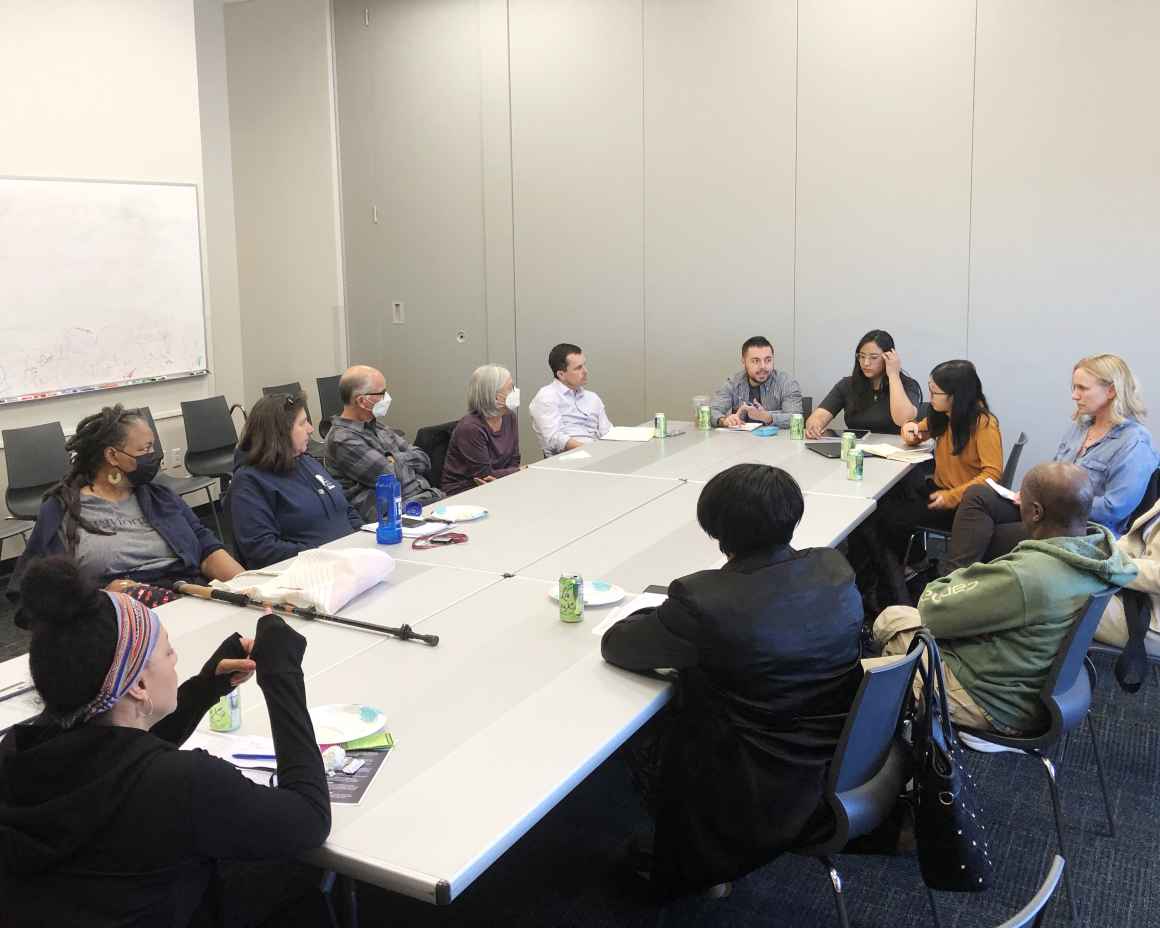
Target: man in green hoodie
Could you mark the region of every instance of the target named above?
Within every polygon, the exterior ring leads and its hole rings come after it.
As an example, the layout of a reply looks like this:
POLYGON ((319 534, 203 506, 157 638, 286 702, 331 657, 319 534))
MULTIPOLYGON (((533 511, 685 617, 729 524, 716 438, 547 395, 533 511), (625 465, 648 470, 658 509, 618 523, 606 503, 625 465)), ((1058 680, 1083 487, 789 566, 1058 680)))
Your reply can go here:
POLYGON ((1115 537, 1108 529, 1088 521, 1093 497, 1086 472, 1075 464, 1043 463, 1029 471, 1021 485, 1021 514, 1030 537, 1008 554, 985 564, 976 563, 929 583, 916 608, 896 606, 885 609, 875 622, 874 634, 886 655, 905 653, 920 623, 932 631, 940 645, 952 718, 959 724, 1014 734, 1042 732, 1049 724, 1039 698, 1063 639, 1092 595, 1126 585, 1138 570, 1115 546, 1115 537))

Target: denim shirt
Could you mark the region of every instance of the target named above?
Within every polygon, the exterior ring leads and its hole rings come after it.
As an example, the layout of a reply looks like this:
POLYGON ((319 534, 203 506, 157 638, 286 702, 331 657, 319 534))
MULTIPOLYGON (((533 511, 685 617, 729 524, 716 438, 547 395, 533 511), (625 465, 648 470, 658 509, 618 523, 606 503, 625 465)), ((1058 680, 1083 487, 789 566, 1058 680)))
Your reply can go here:
POLYGON ((1127 419, 1114 427, 1083 454, 1078 455, 1089 426, 1083 422, 1076 422, 1063 437, 1053 460, 1077 464, 1088 472, 1093 494, 1093 502, 1090 519, 1111 529, 1117 537, 1126 530, 1131 515, 1143 497, 1148 481, 1160 461, 1148 430, 1135 419, 1127 419))

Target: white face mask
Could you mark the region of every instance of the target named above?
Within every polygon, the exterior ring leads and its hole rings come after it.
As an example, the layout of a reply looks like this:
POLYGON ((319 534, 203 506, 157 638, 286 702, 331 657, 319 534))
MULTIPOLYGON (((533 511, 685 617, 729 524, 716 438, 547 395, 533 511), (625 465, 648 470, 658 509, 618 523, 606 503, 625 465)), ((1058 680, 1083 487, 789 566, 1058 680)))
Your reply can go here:
POLYGON ((520 394, 518 388, 514 388, 507 396, 505 399, 505 404, 507 408, 514 413, 518 411, 520 404, 520 394))
POLYGON ((384 393, 382 399, 375 403, 371 410, 373 415, 378 418, 386 417, 391 404, 391 397, 389 393, 384 393))

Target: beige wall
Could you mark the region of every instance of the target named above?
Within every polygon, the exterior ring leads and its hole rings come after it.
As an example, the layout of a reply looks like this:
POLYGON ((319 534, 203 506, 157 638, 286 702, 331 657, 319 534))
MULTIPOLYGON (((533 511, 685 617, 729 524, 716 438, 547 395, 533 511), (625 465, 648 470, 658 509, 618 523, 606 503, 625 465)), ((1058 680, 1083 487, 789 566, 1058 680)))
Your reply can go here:
POLYGON ((225 23, 238 276, 241 307, 241 366, 245 373, 244 395, 247 407, 261 395, 261 387, 300 381, 316 414, 318 409, 315 378, 340 372, 346 360, 332 77, 330 6, 325 0, 252 0, 225 5, 225 23))
POLYGON ((446 419, 452 388, 431 388, 432 380, 461 384, 478 356, 446 349, 446 330, 476 312, 504 314, 486 348, 490 357, 507 362, 510 292, 519 380, 527 399, 548 378, 544 355, 555 340, 577 340, 590 355, 592 382, 618 422, 635 422, 660 409, 685 418, 692 394, 712 390, 737 364, 739 342, 758 331, 775 340, 778 365, 792 370, 817 400, 851 367, 856 339, 870 327, 892 330, 908 370, 924 384, 933 364, 954 356, 974 359, 1007 433, 1031 432, 1028 464, 1050 455, 1067 423, 1069 366, 1081 354, 1105 349, 1126 355, 1160 404, 1160 386, 1147 383, 1160 364, 1160 342, 1151 337, 1160 287, 1158 131, 1150 112, 1160 64, 1147 52, 1160 33, 1160 7, 1144 0, 1121 3, 884 0, 871 6, 851 0, 528 0, 371 1, 371 28, 362 27, 365 0, 334 0, 351 29, 338 31, 339 102, 348 254, 360 256, 350 269, 352 341, 371 355, 408 357, 400 372, 429 379, 408 393, 405 427, 446 419), (366 223, 362 214, 383 184, 410 191, 392 215, 423 244, 401 243, 366 223), (434 314, 424 328, 383 324, 401 259, 410 302, 434 314), (449 220, 457 232, 439 244, 425 227, 449 220), (384 133, 377 148, 367 140, 371 113, 384 133), (449 277, 460 285, 448 307, 449 277))
MULTIPOLYGON (((11 428, 59 419, 67 432, 81 418, 108 402, 151 406, 172 460, 185 442, 180 418, 161 418, 178 414, 180 401, 223 392, 232 399, 241 397, 240 330, 232 231, 232 191, 228 173, 229 136, 225 116, 224 44, 219 4, 197 0, 107 0, 101 3, 34 0, 8 0, 0 5, 0 174, 194 183, 199 189, 211 376, 44 401, 0 409, 0 427, 11 428), (198 58, 199 40, 206 56, 198 58)), ((4 553, 11 556, 18 548, 10 541, 4 553)), ((7 484, 0 470, 0 491, 7 484)))

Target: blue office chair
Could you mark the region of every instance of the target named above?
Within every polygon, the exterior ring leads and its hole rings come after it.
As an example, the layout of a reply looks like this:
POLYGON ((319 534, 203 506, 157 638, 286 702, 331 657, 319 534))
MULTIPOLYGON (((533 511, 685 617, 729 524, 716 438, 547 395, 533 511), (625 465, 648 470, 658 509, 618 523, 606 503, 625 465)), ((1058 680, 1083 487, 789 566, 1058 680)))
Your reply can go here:
MULTIPOLYGON (((961 743, 969 749, 990 752, 1013 752, 1036 758, 1043 765, 1052 802, 1060 856, 1066 857, 1061 808, 1056 777, 1056 766, 1045 752, 1058 743, 1062 745, 1055 763, 1062 764, 1066 747, 1062 739, 1086 720, 1111 835, 1115 835, 1115 823, 1106 785, 1100 751, 1089 712, 1097 673, 1086 653, 1112 591, 1091 597, 1081 610, 1061 646, 1040 696, 1049 719, 1049 726, 1042 734, 1014 737, 991 731, 957 726, 961 743)), ((1065 872, 1064 877, 1072 923, 1078 922, 1077 909, 1069 875, 1065 872)))
POLYGON ((1033 897, 1020 911, 995 928, 1039 928, 1043 923, 1046 913, 1046 907, 1058 886, 1065 867, 1065 861, 1063 857, 1056 855, 1042 885, 1033 897))
POLYGON ((924 647, 920 644, 908 654, 893 661, 866 668, 845 725, 830 768, 824 797, 835 818, 835 831, 829 840, 810 847, 795 849, 795 853, 816 858, 827 871, 834 896, 840 927, 850 928, 842 881, 833 858, 852 840, 867 834, 884 823, 894 811, 909 775, 908 750, 899 735, 900 721, 924 647))

